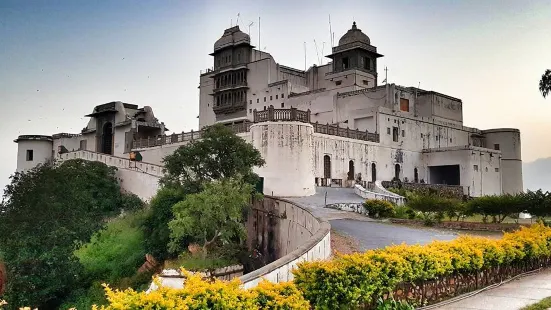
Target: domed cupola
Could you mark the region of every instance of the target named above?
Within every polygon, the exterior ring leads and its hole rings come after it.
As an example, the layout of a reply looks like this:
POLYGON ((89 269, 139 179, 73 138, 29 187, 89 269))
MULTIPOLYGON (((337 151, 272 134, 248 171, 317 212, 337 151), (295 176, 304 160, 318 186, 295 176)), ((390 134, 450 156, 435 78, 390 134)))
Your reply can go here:
POLYGON ((383 55, 377 53, 377 48, 371 45, 370 38, 357 27, 356 22, 353 22, 352 27, 340 38, 338 46, 333 47, 332 54, 326 56, 333 60, 333 73, 336 73, 351 70, 359 70, 367 73, 374 77, 376 86, 377 67, 376 62, 378 57, 383 57, 383 55))
POLYGON ((239 26, 235 26, 225 30, 223 36, 215 42, 214 47, 214 51, 215 53, 219 50, 229 47, 241 45, 250 45, 250 39, 249 35, 244 33, 245 32, 240 31, 239 26))

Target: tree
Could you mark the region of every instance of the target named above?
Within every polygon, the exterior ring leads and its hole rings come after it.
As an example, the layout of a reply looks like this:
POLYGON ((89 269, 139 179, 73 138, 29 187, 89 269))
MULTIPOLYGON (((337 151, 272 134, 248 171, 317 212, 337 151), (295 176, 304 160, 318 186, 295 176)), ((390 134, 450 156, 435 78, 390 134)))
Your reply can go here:
POLYGON ((185 200, 175 205, 173 209, 174 218, 169 224, 171 235, 170 249, 174 252, 183 251, 182 240, 189 238, 201 246, 203 257, 207 257, 208 247, 218 242, 227 243, 239 242, 243 241, 246 235, 243 222, 244 212, 248 207, 253 189, 252 185, 234 178, 210 182, 204 185, 204 190, 200 193, 188 195, 185 200))
POLYGON ((50 163, 39 166, 24 173, 15 173, 11 178, 11 182, 5 189, 3 202, 0 206, 0 247, 8 275, 7 289, 4 298, 12 305, 22 305, 49 309, 56 306, 68 291, 78 284, 82 269, 73 253, 80 243, 87 242, 93 233, 103 226, 105 218, 117 214, 122 198, 115 174, 116 169, 102 163, 85 161, 77 159, 57 164, 50 163))
POLYGON ((228 128, 221 124, 216 124, 206 128, 202 133, 202 138, 180 147, 172 154, 164 157, 165 176, 160 180, 163 186, 183 188, 185 193, 197 193, 201 191, 204 183, 225 178, 241 175, 246 182, 254 184, 257 177, 252 170, 254 166, 261 166, 265 163, 259 152, 250 144, 236 135, 228 128))
POLYGON ((143 226, 145 235, 146 236, 145 245, 146 251, 158 260, 165 260, 169 255, 168 248, 168 244, 170 240, 170 232, 168 224, 173 218, 173 214, 172 209, 174 205, 185 199, 185 196, 181 190, 176 188, 161 188, 153 198, 150 203, 149 214, 143 226))
POLYGON ((542 95, 545 99, 547 96, 551 91, 551 70, 549 69, 547 69, 544 74, 543 74, 539 83, 539 89, 542 94, 542 95))

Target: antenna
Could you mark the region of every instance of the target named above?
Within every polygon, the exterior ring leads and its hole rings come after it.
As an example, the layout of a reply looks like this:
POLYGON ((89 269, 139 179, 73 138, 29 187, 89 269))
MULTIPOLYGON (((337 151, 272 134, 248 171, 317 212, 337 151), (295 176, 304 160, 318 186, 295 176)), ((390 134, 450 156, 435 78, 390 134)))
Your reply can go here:
POLYGON ((255 22, 250 22, 250 24, 248 26, 248 34, 250 38, 250 28, 254 23, 255 22))
POLYGON ((319 63, 321 63, 321 59, 320 59, 317 45, 316 41, 314 38, 315 47, 318 60, 319 63))
POLYGON ((334 36, 332 30, 331 22, 330 13, 329 15, 329 22, 330 38, 331 48, 333 48, 334 47, 333 42, 333 38, 334 36))
POLYGON ((305 72, 307 69, 307 63, 306 48, 306 42, 304 42, 304 58, 305 72))
POLYGON ((259 49, 261 49, 260 40, 261 36, 260 38, 260 18, 259 16, 258 25, 258 43, 259 49))
POLYGON ((240 14, 238 11, 237 17, 236 26, 239 26, 239 20, 240 14))

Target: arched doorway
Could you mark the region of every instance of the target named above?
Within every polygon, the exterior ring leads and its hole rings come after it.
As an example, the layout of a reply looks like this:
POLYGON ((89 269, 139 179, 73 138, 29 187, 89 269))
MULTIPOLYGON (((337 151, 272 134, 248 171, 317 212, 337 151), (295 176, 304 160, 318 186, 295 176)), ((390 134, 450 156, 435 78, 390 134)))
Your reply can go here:
POLYGON ((350 160, 349 163, 348 176, 348 180, 354 180, 355 173, 354 168, 354 164, 353 160, 350 160))
POLYGON ((324 158, 324 178, 331 178, 331 159, 329 155, 325 155, 324 158))
POLYGON ((112 153, 113 135, 113 129, 112 124, 111 122, 107 122, 103 127, 102 136, 101 153, 108 154, 114 154, 112 153))
POLYGON ((418 173, 418 169, 416 168, 414 168, 414 183, 418 183, 419 182, 418 173))
POLYGON ((395 164, 395 179, 399 180, 400 178, 400 172, 401 168, 399 164, 395 164))
POLYGON ((375 182, 377 178, 376 163, 372 163, 371 166, 371 181, 374 182, 375 182))

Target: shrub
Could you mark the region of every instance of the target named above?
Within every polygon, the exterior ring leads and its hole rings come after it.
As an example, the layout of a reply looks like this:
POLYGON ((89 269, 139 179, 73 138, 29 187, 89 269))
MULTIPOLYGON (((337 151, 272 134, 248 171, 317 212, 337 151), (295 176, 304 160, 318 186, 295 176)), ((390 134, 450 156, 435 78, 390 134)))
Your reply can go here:
MULTIPOLYGON (((410 212, 414 211, 412 210, 406 206, 394 206, 394 217, 397 218, 402 219, 406 219, 410 218, 410 212)), ((413 219, 415 216, 414 214, 413 219)))
POLYGON ((398 245, 366 252, 338 256, 330 261, 302 262, 294 272, 294 282, 304 295, 316 309, 347 309, 371 302, 393 291, 398 283, 432 280, 446 275, 463 273, 467 274, 498 266, 521 265, 534 259, 551 257, 551 229, 541 224, 535 224, 529 228, 523 227, 518 231, 511 233, 505 233, 502 239, 494 240, 478 237, 463 236, 453 241, 435 241, 425 246, 415 245, 398 245))
POLYGON ((467 203, 467 212, 474 214, 481 214, 484 218, 486 222, 489 215, 494 218, 494 222, 498 222, 500 223, 508 216, 522 212, 525 208, 523 195, 511 195, 507 194, 503 195, 485 196, 474 198, 467 203))
POLYGON ((366 200, 363 205, 369 216, 376 218, 381 218, 392 217, 394 214, 394 208, 391 202, 382 200, 374 199, 372 200, 366 200))
POLYGON ((79 248, 75 253, 81 263, 84 267, 86 274, 90 279, 115 282, 122 278, 134 275, 139 267, 144 261, 145 253, 144 244, 144 235, 141 229, 144 219, 144 211, 138 211, 115 219, 108 223, 106 227, 93 235, 90 242, 79 248))
POLYGON ((277 284, 262 282, 255 288, 247 290, 240 287, 241 282, 237 279, 228 282, 217 280, 211 282, 202 280, 198 275, 187 275, 185 288, 175 289, 163 287, 149 293, 139 292, 129 289, 123 291, 115 290, 106 287, 108 306, 95 307, 95 309, 106 310, 141 309, 265 309, 282 310, 286 309, 309 310, 310 306, 301 293, 292 283, 281 283, 277 284))

